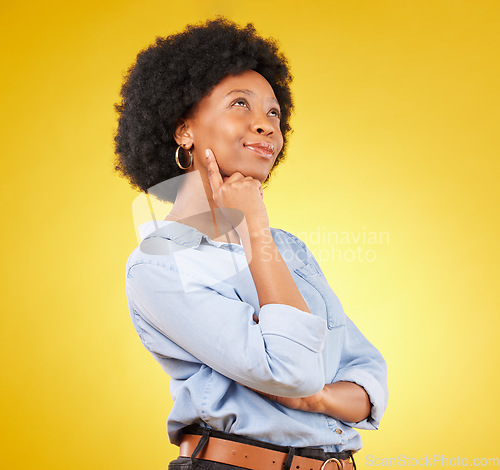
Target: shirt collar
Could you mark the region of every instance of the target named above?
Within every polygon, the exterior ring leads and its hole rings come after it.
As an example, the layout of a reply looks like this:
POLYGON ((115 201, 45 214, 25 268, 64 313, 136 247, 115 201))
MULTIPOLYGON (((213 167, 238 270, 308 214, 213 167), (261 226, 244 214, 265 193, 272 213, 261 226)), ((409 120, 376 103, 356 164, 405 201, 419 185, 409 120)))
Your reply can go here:
POLYGON ((211 239, 205 234, 193 227, 173 221, 159 220, 153 220, 141 224, 138 229, 141 240, 141 242, 147 239, 158 237, 169 239, 179 244, 189 248, 197 248, 203 240, 219 248, 224 245, 243 250, 242 246, 237 244, 224 242, 215 241, 211 239))

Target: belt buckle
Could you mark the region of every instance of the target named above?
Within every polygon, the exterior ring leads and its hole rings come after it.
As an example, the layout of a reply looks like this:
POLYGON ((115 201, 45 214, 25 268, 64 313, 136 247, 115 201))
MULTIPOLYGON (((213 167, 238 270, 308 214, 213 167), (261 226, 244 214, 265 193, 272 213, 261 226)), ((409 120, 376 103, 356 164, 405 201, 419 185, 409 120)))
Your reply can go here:
POLYGON ((327 464, 333 462, 337 464, 339 470, 342 470, 342 465, 340 461, 338 459, 334 458, 330 458, 323 463, 320 470, 325 470, 327 464))

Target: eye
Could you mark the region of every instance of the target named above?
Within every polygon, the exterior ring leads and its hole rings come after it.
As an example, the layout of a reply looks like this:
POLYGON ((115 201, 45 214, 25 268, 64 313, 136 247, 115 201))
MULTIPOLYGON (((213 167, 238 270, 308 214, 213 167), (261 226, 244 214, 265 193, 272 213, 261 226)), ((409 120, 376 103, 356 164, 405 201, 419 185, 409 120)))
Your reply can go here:
POLYGON ((274 108, 269 112, 271 113, 275 113, 276 117, 279 119, 281 118, 281 114, 279 110, 275 108, 274 108))
POLYGON ((240 105, 240 103, 243 103, 244 106, 248 106, 248 104, 246 100, 242 98, 239 98, 233 102, 233 105, 238 105, 238 107, 242 107, 240 105))

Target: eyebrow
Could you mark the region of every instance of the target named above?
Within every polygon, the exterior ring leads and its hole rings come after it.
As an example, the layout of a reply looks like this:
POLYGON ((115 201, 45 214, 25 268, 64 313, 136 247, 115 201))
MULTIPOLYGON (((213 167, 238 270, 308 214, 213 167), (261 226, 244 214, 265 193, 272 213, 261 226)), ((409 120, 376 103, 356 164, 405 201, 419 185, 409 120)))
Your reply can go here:
MULTIPOLYGON (((234 93, 240 93, 247 94, 253 97, 255 97, 256 96, 254 92, 250 90, 246 89, 235 89, 226 94, 225 98, 226 97, 234 93)), ((274 97, 269 98, 279 106, 279 102, 274 97)))

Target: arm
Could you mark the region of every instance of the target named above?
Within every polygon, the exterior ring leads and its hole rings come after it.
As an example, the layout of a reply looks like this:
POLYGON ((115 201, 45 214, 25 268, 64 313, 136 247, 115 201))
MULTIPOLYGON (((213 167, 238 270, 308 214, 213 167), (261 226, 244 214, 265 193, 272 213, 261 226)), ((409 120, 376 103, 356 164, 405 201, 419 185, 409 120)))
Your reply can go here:
POLYGON ((387 369, 385 361, 380 353, 362 334, 350 319, 346 316, 346 338, 344 342, 339 368, 333 382, 325 385, 320 392, 304 398, 292 399, 265 394, 269 398, 285 406, 311 412, 323 413, 341 421, 350 426, 365 429, 378 429, 379 423, 386 408, 388 399, 387 380, 387 369))
POLYGON ((323 398, 318 412, 331 416, 339 420, 347 422, 358 422, 366 418, 370 415, 371 405, 369 397, 364 388, 354 383, 350 382, 339 381, 334 383, 325 385, 324 389, 323 398))
MULTIPOLYGON (((204 364, 217 372, 248 387, 267 393, 291 397, 312 395, 321 389, 324 383, 322 351, 326 333, 325 320, 285 304, 267 304, 260 309, 259 324, 255 323, 252 318, 256 312, 253 306, 241 300, 230 283, 223 281, 206 285, 202 273, 192 269, 193 264, 174 263, 169 255, 149 260, 142 253, 131 261, 126 278, 127 295, 131 312, 142 319, 189 354, 194 367, 204 364)), ((155 347, 145 336, 142 343, 152 352, 156 352, 155 347)), ((172 243, 168 240, 159 239, 164 243, 172 243)))
MULTIPOLYGON (((310 314, 308 307, 295 283, 292 276, 273 239, 269 226, 266 208, 263 201, 261 183, 252 177, 245 177, 239 172, 234 173, 223 181, 215 156, 211 150, 207 150, 207 171, 213 194, 213 199, 223 212, 225 208, 239 209, 246 216, 236 229, 240 237, 259 298, 260 307, 269 304, 283 304, 292 306, 310 314)), ((231 211, 226 211, 229 221, 231 211)))
POLYGON ((364 388, 354 383, 341 381, 325 385, 321 391, 311 396, 302 398, 290 398, 275 396, 268 394, 263 395, 287 407, 315 413, 319 413, 324 414, 345 422, 358 422, 364 420, 370 415, 371 405, 368 395, 364 388))
POLYGON ((358 422, 342 419, 348 425, 363 429, 378 429, 378 426, 387 406, 388 398, 387 373, 387 365, 382 355, 376 347, 372 345, 355 325, 350 318, 346 316, 346 333, 338 370, 332 382, 351 382, 363 388, 368 396, 371 404, 370 415, 358 422))
POLYGON ((293 306, 305 312, 311 313, 294 281, 292 276, 274 241, 269 227, 261 227, 249 225, 248 236, 240 237, 248 262, 249 268, 255 284, 259 299, 260 306, 276 303, 293 306))

